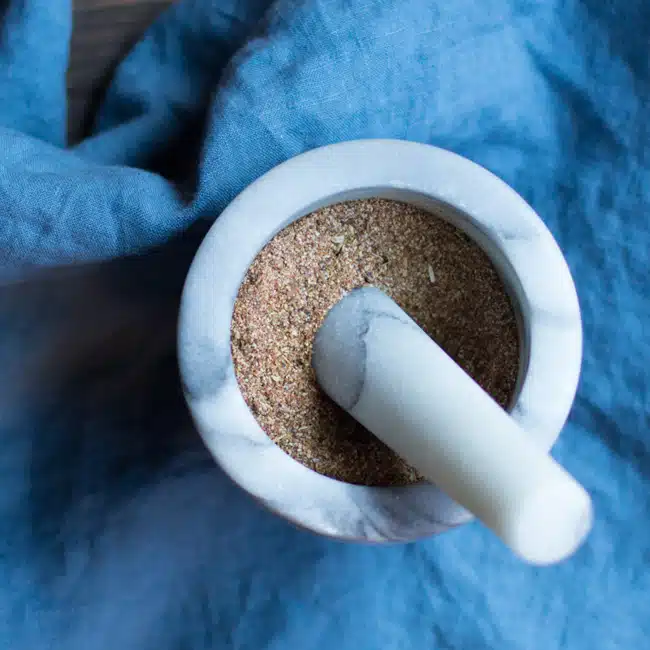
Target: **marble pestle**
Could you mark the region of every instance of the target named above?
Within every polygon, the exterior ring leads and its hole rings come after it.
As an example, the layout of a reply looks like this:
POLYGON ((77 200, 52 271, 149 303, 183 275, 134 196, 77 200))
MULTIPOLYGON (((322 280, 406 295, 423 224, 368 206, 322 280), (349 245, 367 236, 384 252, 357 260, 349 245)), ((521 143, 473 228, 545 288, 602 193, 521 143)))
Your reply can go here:
POLYGON ((351 291, 331 309, 317 333, 313 347, 313 365, 319 385, 334 401, 452 498, 470 511, 519 556, 530 563, 544 565, 561 561, 576 550, 590 530, 593 518, 591 501, 585 489, 554 460, 390 298, 378 289, 368 287, 351 291))

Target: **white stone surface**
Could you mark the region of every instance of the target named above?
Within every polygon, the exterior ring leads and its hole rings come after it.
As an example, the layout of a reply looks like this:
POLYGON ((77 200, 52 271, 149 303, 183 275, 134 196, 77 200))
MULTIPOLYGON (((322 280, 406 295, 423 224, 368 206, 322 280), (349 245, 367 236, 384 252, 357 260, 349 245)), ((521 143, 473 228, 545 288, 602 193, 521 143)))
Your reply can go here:
POLYGON ((235 380, 230 347, 230 327, 235 298, 247 269, 261 248, 288 223, 324 205, 346 200, 375 197, 405 201, 445 218, 470 234, 491 257, 520 308, 522 328, 522 370, 512 416, 543 449, 548 450, 559 435, 575 396, 581 360, 582 332, 576 292, 565 260, 548 230, 532 209, 509 187, 485 169, 450 152, 430 146, 400 141, 364 140, 329 146, 298 156, 277 167, 248 187, 219 217, 201 245, 189 273, 183 295, 179 323, 179 359, 186 397, 198 429, 219 464, 239 485, 272 510, 303 527, 333 537, 377 542, 413 540, 468 521, 471 515, 432 484, 390 488, 371 488, 345 484, 317 474, 294 461, 268 438, 246 406, 235 380))
POLYGON ((590 530, 593 517, 591 501, 585 489, 527 435, 525 431, 390 298, 377 288, 363 287, 348 293, 329 311, 314 340, 312 362, 319 385, 334 401, 427 478, 476 516, 522 558, 536 564, 550 564, 563 560, 575 551, 590 530))

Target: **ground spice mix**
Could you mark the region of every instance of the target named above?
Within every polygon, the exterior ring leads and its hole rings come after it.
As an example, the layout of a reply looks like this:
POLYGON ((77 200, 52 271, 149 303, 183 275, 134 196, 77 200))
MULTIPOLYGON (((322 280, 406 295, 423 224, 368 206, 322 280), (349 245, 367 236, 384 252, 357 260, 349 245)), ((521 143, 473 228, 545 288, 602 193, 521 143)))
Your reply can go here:
POLYGON ((289 455, 315 471, 346 482, 376 486, 408 484, 420 480, 418 473, 330 400, 319 389, 310 363, 313 337, 329 309, 346 293, 356 287, 374 285, 390 295, 423 329, 501 405, 507 408, 514 394, 519 362, 519 341, 514 309, 502 283, 487 255, 463 232, 436 216, 404 203, 379 199, 372 199, 335 204, 307 215, 280 232, 257 256, 240 288, 232 319, 232 352, 237 379, 245 399, 264 431, 289 455))

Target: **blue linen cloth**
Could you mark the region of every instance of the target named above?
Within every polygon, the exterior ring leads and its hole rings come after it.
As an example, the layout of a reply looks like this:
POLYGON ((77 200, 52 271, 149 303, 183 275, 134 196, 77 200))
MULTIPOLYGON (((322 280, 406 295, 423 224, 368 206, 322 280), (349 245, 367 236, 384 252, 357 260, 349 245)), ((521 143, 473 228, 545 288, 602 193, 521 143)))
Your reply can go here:
POLYGON ((262 649, 603 649, 646 647, 650 636, 650 464, 648 355, 648 273, 650 186, 650 5, 642 0, 358 0, 181 0, 154 25, 119 67, 87 141, 65 150, 65 72, 71 23, 69 0, 0 0, 0 647, 14 650, 56 648, 69 650, 262 649), (184 276, 204 229, 240 190, 279 161, 320 144, 361 137, 405 138, 447 147, 489 168, 518 190, 542 216, 562 246, 576 280, 585 326, 584 368, 575 408, 553 454, 589 488, 595 502, 596 523, 588 542, 572 559, 552 568, 531 568, 516 559, 477 523, 420 543, 388 547, 363 547, 329 541, 295 529, 257 506, 217 469, 190 424, 179 390, 174 346, 177 305, 184 276))

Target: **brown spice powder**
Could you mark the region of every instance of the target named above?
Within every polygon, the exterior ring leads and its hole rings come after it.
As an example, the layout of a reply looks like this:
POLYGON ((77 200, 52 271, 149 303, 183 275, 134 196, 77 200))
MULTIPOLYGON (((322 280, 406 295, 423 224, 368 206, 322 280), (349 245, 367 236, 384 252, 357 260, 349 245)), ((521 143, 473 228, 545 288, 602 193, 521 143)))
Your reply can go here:
POLYGON ((515 389, 519 360, 519 341, 514 309, 501 281, 486 254, 462 231, 429 213, 403 203, 378 198, 336 204, 307 215, 281 231, 257 256, 240 288, 232 319, 232 352, 237 379, 245 399, 266 434, 288 454, 315 471, 346 482, 376 486, 408 484, 420 480, 418 473, 323 394, 318 386, 310 363, 313 337, 329 309, 347 292, 358 286, 374 285, 390 295, 430 336, 504 408, 509 405, 515 389))

